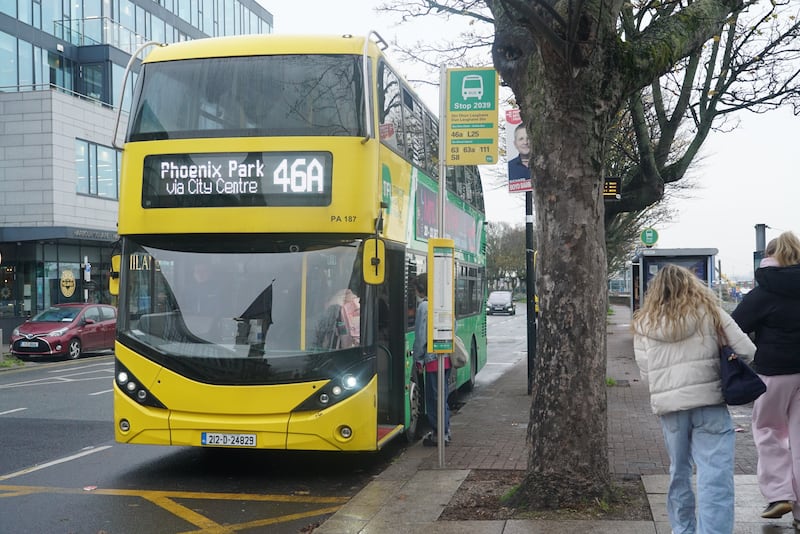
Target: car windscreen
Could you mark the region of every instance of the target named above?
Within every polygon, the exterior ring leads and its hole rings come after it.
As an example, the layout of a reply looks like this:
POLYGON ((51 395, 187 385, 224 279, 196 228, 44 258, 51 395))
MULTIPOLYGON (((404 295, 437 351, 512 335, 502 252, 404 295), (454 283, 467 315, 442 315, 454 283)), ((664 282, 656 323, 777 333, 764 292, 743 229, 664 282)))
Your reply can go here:
POLYGON ((489 295, 488 302, 491 304, 503 304, 510 303, 512 299, 511 298, 511 293, 507 292, 494 292, 489 295))
POLYGON ((41 312, 32 318, 30 322, 69 322, 73 321, 80 311, 78 308, 52 307, 41 312))

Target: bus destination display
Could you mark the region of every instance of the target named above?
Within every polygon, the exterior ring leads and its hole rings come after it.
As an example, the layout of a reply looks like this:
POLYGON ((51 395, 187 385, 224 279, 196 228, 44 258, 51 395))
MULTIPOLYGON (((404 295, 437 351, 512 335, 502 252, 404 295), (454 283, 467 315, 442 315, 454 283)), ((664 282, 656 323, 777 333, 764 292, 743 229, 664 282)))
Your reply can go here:
POLYGON ((331 203, 332 155, 328 152, 294 152, 288 153, 252 152, 245 153, 160 154, 148 156, 144 159, 142 201, 143 208, 255 206, 327 206, 331 203))

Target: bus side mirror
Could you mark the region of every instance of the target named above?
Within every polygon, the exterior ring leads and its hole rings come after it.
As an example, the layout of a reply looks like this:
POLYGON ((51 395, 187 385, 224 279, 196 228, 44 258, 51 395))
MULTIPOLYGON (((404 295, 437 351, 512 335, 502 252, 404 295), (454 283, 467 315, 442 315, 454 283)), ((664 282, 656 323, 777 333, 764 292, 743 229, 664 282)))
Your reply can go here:
POLYGON ((109 294, 116 296, 119 294, 119 286, 120 280, 119 280, 121 260, 121 255, 113 255, 111 258, 111 265, 109 283, 109 294))
POLYGON ((379 285, 383 283, 385 278, 385 257, 386 257, 384 241, 376 238, 365 239, 363 250, 363 262, 362 260, 364 282, 369 285, 379 285))

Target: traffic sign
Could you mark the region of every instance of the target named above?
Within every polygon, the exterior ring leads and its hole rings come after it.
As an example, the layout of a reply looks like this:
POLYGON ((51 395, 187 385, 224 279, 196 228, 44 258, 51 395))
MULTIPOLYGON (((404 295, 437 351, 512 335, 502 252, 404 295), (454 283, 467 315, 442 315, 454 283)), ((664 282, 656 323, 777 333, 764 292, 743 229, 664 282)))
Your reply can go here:
POLYGON ((643 244, 648 247, 652 247, 656 243, 658 239, 658 233, 655 229, 651 228, 646 228, 640 233, 640 238, 643 244))
POLYGON ((447 70, 446 164, 451 165, 470 165, 493 164, 498 161, 498 114, 497 110, 498 80, 496 71, 492 68, 460 68, 447 70))

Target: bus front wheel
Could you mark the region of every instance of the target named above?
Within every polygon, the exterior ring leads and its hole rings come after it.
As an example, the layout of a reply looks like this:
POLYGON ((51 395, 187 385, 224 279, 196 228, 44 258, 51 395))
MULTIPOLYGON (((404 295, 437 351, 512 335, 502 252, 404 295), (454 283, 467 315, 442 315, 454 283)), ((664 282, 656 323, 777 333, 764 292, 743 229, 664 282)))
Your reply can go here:
POLYGON ((409 409, 409 423, 405 429, 404 436, 406 442, 413 443, 420 438, 420 416, 422 412, 422 403, 423 401, 422 390, 419 383, 420 380, 419 375, 415 368, 412 372, 411 380, 408 385, 409 409))

